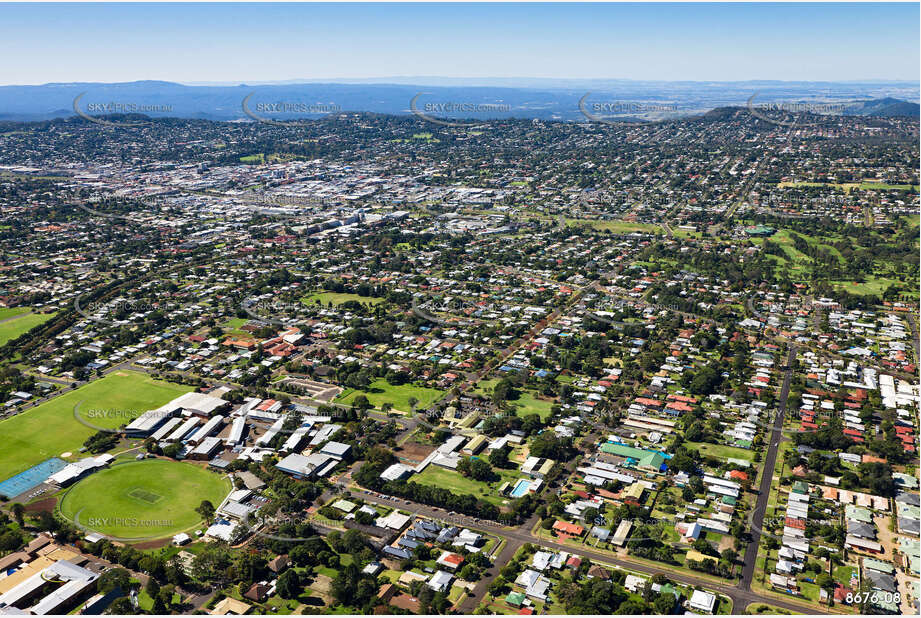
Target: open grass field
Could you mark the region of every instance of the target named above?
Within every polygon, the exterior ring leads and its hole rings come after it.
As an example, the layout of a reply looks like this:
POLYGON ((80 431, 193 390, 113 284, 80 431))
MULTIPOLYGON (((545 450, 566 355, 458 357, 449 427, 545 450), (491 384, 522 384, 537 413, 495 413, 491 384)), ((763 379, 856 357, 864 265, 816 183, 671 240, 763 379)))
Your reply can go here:
POLYGON ((416 409, 426 408, 436 401, 443 393, 441 390, 416 386, 412 384, 407 384, 396 386, 390 385, 384 378, 372 381, 367 392, 353 389, 346 389, 337 397, 336 402, 348 405, 359 395, 364 394, 375 408, 379 408, 385 403, 391 403, 394 410, 408 413, 411 409, 408 399, 413 396, 418 401, 416 409))
POLYGON ((703 232, 697 231, 682 229, 674 225, 671 229, 672 229, 673 235, 677 238, 692 238, 699 239, 703 237, 703 232))
POLYGON ((252 338, 252 333, 241 329, 249 320, 246 318, 232 318, 219 325, 224 331, 224 335, 240 339, 248 339, 252 338))
POLYGON ((217 507, 232 488, 227 478, 191 464, 159 459, 149 459, 118 464, 94 474, 80 481, 65 493, 60 502, 60 514, 69 521, 78 521, 81 526, 118 539, 153 539, 166 537, 194 528, 202 522, 202 517, 195 510, 203 500, 208 500, 217 507))
MULTIPOLYGON (((42 313, 34 313, 26 314, 22 313, 20 317, 16 317, 0 323, 0 345, 4 345, 7 342, 20 336, 35 327, 42 324, 54 317, 54 313, 40 314, 42 313)), ((0 315, 0 320, 14 316, 10 315, 4 316, 0 315)))
MULTIPOLYGON (((827 282, 840 290, 845 290, 853 294, 871 294, 880 295, 889 287, 893 285, 911 296, 917 296, 917 288, 899 281, 883 263, 877 262, 872 273, 865 273, 865 281, 861 282, 837 280, 827 282)), ((789 230, 781 229, 769 239, 781 247, 784 252, 784 257, 773 255, 767 256, 772 260, 793 279, 799 281, 809 280, 813 267, 812 259, 795 248, 789 230)), ((841 239, 834 237, 816 237, 800 234, 810 246, 817 246, 835 256, 843 263, 844 259, 836 247, 830 244, 841 239)), ((750 240, 756 244, 762 244, 764 239, 754 238, 750 240)))
POLYGON ((383 298, 369 297, 363 297, 356 294, 348 293, 320 292, 302 298, 301 301, 307 304, 312 305, 318 302, 322 305, 326 306, 331 303, 335 306, 342 304, 349 301, 356 301, 363 304, 369 304, 374 305, 383 302, 383 298))
POLYGON ((744 449, 725 445, 718 445, 700 442, 686 442, 685 447, 697 449, 702 454, 715 457, 721 459, 726 459, 731 458, 752 461, 754 453, 754 451, 744 449))
POLYGON ((576 219, 566 219, 567 226, 585 225, 590 226, 592 229, 602 231, 609 231, 613 233, 625 234, 635 232, 651 234, 664 235, 664 231, 662 227, 656 224, 641 223, 626 221, 604 220, 576 219))
MULTIPOLYGON (((769 239, 780 246, 784 252, 789 272, 796 277, 804 277, 809 271, 808 265, 812 263, 810 258, 796 249, 788 230, 780 229, 769 239)), ((763 240, 760 238, 753 238, 752 241, 756 244, 762 244, 763 240)), ((804 236, 813 246, 815 243, 814 239, 804 236)), ((782 259, 778 256, 770 256, 779 261, 782 259)), ((828 245, 824 247, 831 249, 828 245)))
POLYGON ((894 185, 890 184, 874 182, 870 182, 828 183, 806 182, 788 182, 780 182, 778 186, 782 188, 789 187, 823 187, 839 189, 849 194, 853 189, 866 190, 885 190, 918 191, 918 186, 905 184, 894 185))
POLYGON ((193 388, 155 380, 141 373, 127 371, 114 373, 50 400, 0 423, 0 434, 3 438, 0 450, 0 481, 12 476, 46 459, 70 452, 76 457, 84 441, 97 432, 93 428, 78 421, 74 416, 74 407, 80 404, 79 412, 95 426, 114 428, 130 421, 128 411, 137 411, 136 416, 149 409, 156 408, 193 388), (88 418, 90 410, 103 411, 88 418))
POLYGON ((31 311, 31 307, 0 307, 0 320, 4 320, 25 314, 31 311))
POLYGON ((868 294, 881 295, 889 286, 894 285, 905 288, 905 284, 897 279, 882 277, 869 277, 865 282, 843 281, 831 281, 829 283, 839 290, 844 290, 853 294, 860 294, 864 295, 868 294))
POLYGON ((493 387, 499 382, 499 378, 492 378, 494 379, 481 380, 474 386, 473 392, 484 395, 491 395, 493 387))
POLYGON ((234 330, 238 330, 249 321, 248 318, 232 318, 221 324, 222 328, 234 330))
POLYGON ((522 477, 517 471, 494 468, 495 472, 500 476, 499 480, 491 483, 487 483, 468 478, 455 471, 429 464, 423 472, 412 476, 409 480, 416 483, 444 488, 456 493, 469 494, 498 506, 502 505, 509 499, 498 494, 498 489, 507 480, 513 484, 515 480, 522 477))
MULTIPOLYGON (((514 408, 517 416, 522 417, 532 414, 538 414, 542 420, 550 416, 552 406, 555 404, 549 400, 539 399, 533 391, 525 390, 521 390, 519 398, 514 400, 508 400, 508 404, 514 408)), ((475 385, 474 392, 487 396, 490 396, 494 387, 500 381, 497 377, 492 379, 482 380, 475 385)))
POLYGON ((523 417, 532 414, 538 414, 542 420, 548 418, 551 413, 551 409, 554 404, 551 400, 538 399, 532 391, 521 391, 519 398, 508 403, 515 408, 516 416, 523 417))
POLYGON ((423 132, 421 133, 417 133, 413 134, 412 139, 416 140, 433 141, 438 142, 438 139, 433 139, 433 134, 429 132, 423 132))

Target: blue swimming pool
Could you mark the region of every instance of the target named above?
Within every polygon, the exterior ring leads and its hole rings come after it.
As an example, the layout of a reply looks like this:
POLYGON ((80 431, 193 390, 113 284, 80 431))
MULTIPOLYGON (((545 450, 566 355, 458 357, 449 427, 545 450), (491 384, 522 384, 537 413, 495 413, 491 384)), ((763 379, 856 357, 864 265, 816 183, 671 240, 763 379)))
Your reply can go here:
POLYGON ((41 484, 50 476, 67 466, 67 462, 55 457, 46 460, 0 483, 0 495, 5 496, 10 499, 28 491, 41 484))
POLYGON ((511 491, 509 496, 516 498, 520 497, 526 494, 530 490, 531 481, 524 479, 519 479, 511 491))

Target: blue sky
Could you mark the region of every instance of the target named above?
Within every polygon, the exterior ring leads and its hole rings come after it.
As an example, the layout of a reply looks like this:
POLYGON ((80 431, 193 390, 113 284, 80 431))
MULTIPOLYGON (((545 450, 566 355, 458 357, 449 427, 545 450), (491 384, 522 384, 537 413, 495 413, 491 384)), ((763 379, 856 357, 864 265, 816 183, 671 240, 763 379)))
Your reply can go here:
POLYGON ((794 80, 919 79, 919 4, 822 4, 468 4, 340 4, 336 5, 248 4, 3 4, 0 8, 0 51, 6 60, 0 74, 0 84, 158 79, 181 82, 226 81, 232 82, 401 76, 603 78, 708 81, 763 79, 794 80))

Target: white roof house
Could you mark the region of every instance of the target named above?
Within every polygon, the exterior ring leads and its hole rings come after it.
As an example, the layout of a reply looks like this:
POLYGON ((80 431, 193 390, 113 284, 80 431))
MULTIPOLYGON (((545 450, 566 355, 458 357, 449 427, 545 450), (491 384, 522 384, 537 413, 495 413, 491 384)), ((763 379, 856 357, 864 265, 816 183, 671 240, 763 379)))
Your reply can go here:
POLYGON ((445 591, 450 587, 453 580, 453 575, 445 571, 439 570, 431 577, 426 585, 437 592, 441 592, 445 591))
POLYGON ((688 603, 689 607, 696 610, 708 613, 712 613, 716 602, 716 596, 711 593, 699 590, 695 590, 691 596, 688 603))
POLYGON ((395 510, 385 517, 378 518, 376 524, 381 527, 397 530, 401 530, 407 525, 410 520, 410 516, 402 514, 395 510))

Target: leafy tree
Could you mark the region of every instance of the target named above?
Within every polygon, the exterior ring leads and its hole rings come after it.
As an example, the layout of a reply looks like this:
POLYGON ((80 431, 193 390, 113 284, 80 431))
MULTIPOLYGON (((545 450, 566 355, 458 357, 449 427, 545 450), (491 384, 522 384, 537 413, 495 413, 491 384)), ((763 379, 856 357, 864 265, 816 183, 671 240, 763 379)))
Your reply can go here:
POLYGON ((101 594, 105 594, 117 588, 127 593, 130 587, 130 582, 131 576, 128 570, 116 567, 108 570, 101 575, 97 581, 97 592, 101 594))
POLYGON ((289 599, 297 598, 302 590, 300 579, 296 571, 292 569, 288 569, 281 574, 277 582, 277 589, 278 593, 282 598, 289 599))
POLYGON ((112 615, 134 615, 138 613, 128 596, 124 596, 115 599, 107 609, 105 614, 112 615))
POLYGON ((654 599, 653 606, 656 613, 662 615, 671 615, 676 605, 676 600, 673 594, 669 592, 661 593, 654 599))
POLYGON ((25 511, 25 507, 20 503, 15 503, 11 505, 11 511, 16 522, 22 528, 24 524, 24 520, 23 516, 25 511))
POLYGON ((208 500, 203 500, 197 508, 195 509, 197 513, 201 515, 203 519, 207 520, 211 520, 213 517, 215 512, 215 508, 213 504, 208 500))
POLYGON ((506 468, 509 464, 509 455, 511 451, 511 447, 507 444, 501 448, 495 449, 491 451, 488 457, 489 464, 498 468, 506 468))
POLYGON ((152 599, 157 599, 160 589, 159 583, 157 581, 154 577, 149 577, 145 589, 147 593, 152 599))

